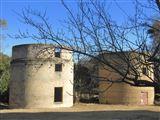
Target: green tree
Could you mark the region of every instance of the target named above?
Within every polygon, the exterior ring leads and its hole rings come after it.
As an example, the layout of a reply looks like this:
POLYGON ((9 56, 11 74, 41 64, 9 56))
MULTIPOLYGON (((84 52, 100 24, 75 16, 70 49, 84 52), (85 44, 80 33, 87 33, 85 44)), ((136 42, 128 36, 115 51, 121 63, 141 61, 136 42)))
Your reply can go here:
MULTIPOLYGON (((8 88, 8 81, 10 77, 9 71, 10 63, 10 58, 6 55, 3 54, 2 49, 2 43, 4 39, 5 39, 4 34, 0 33, 0 95, 4 94, 6 92, 8 88)), ((0 17, 0 27, 1 31, 4 30, 7 26, 7 21, 5 19, 1 19, 0 17)))
POLYGON ((0 94, 1 98, 0 101, 4 101, 7 102, 8 98, 8 85, 10 77, 10 57, 1 53, 0 54, 1 58, 0 56, 0 94))

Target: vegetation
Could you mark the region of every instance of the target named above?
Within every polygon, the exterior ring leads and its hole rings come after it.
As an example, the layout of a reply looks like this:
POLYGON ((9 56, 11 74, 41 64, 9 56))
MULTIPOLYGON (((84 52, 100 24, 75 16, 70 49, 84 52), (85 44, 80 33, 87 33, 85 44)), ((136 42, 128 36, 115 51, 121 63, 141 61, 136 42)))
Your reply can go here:
MULTIPOLYGON (((86 65, 86 66, 79 64, 75 64, 74 67, 74 91, 75 101, 77 102, 81 101, 85 102, 89 101, 87 102, 95 102, 95 98, 94 98, 95 96, 93 95, 97 94, 98 82, 92 79, 92 75, 94 74, 94 70, 93 70, 86 65)), ((86 62, 87 64, 87 61, 83 61, 86 62)))
POLYGON ((7 21, 3 19, 0 19, 0 27, 6 27, 7 25, 7 21))
POLYGON ((8 102, 8 91, 9 87, 8 86, 10 78, 10 57, 7 57, 9 56, 2 54, 4 53, 0 53, 0 57, 1 55, 0 60, 0 101, 3 102, 8 102))
MULTIPOLYGON (((153 57, 153 61, 157 61, 159 62, 155 62, 154 67, 155 65, 154 71, 155 69, 155 77, 157 82, 160 82, 160 47, 157 48, 157 50, 155 50, 156 48, 156 46, 160 46, 160 20, 155 20, 157 21, 154 21, 152 26, 151 27, 148 31, 148 32, 150 35, 152 39, 152 51, 153 51, 157 52, 153 54, 156 54, 154 58, 153 57)), ((159 88, 160 90, 160 85, 159 88)))
MULTIPOLYGON (((37 30, 37 34, 30 33, 27 31, 21 31, 16 35, 11 37, 23 39, 28 37, 37 40, 45 40, 45 44, 48 41, 58 45, 63 48, 63 45, 69 46, 71 51, 73 51, 77 56, 81 56, 80 58, 86 56, 96 60, 100 63, 105 65, 109 67, 115 72, 119 74, 122 78, 121 82, 129 83, 133 85, 137 83, 138 77, 143 72, 138 70, 143 66, 149 67, 143 62, 155 58, 157 55, 157 50, 159 50, 159 44, 155 46, 154 52, 151 52, 150 45, 148 45, 149 41, 150 41, 148 37, 147 30, 151 28, 151 21, 153 21, 152 16, 150 16, 143 11, 143 9, 151 10, 158 14, 159 14, 160 8, 159 10, 160 3, 156 1, 149 0, 147 4, 138 0, 133 1, 133 5, 134 9, 133 15, 129 16, 126 15, 124 10, 120 8, 117 2, 115 0, 115 5, 117 5, 124 14, 127 19, 123 24, 117 22, 112 19, 111 15, 108 11, 107 4, 108 2, 103 1, 99 2, 98 0, 85 2, 81 0, 77 3, 77 11, 73 11, 71 6, 66 3, 62 0, 61 0, 62 4, 68 13, 68 17, 69 19, 65 21, 67 27, 66 28, 67 33, 59 32, 54 31, 51 23, 49 23, 47 18, 46 12, 42 13, 35 11, 31 9, 24 9, 21 14, 18 14, 21 20, 26 24, 32 27, 37 30), (99 59, 99 55, 104 52, 120 52, 123 54, 120 57, 127 66, 120 70, 119 67, 114 64, 107 59, 99 59), (124 53, 127 51, 131 51, 139 53, 135 58, 131 58, 124 53), (132 77, 129 77, 129 69, 133 70, 132 77), (135 65, 138 63, 130 63, 135 60, 139 60, 139 65, 135 65), (134 40, 130 39, 129 36, 133 36, 134 40), (37 21, 34 20, 35 16, 39 20, 37 21)), ((153 78, 152 80, 155 84, 159 84, 153 78)), ((154 61, 154 63, 159 63, 159 61, 154 61)), ((113 80, 108 80, 111 82, 113 80)))

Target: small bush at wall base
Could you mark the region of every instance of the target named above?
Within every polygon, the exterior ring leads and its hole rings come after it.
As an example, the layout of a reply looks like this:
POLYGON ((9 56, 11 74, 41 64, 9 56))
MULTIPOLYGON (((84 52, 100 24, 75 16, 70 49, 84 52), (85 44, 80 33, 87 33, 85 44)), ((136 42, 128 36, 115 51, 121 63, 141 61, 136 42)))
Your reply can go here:
POLYGON ((9 102, 9 90, 6 91, 0 94, 0 102, 6 104, 10 103, 9 102))

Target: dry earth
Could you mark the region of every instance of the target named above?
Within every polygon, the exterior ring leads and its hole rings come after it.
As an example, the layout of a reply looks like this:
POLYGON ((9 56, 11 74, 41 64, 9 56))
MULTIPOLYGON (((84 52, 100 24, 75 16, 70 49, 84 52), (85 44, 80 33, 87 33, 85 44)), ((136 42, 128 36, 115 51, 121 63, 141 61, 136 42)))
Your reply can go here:
POLYGON ((65 108, 45 109, 4 109, 0 111, 0 120, 160 120, 160 106, 141 106, 121 105, 105 105, 99 104, 101 105, 95 104, 77 104, 73 106, 75 107, 69 108, 65 108))

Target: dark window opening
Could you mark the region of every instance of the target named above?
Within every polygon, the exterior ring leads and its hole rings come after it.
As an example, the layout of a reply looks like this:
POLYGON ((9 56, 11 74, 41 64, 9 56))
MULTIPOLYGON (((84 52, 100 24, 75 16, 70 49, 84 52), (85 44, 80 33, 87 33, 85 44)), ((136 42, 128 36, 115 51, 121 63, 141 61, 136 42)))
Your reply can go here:
POLYGON ((55 57, 56 57, 60 58, 61 56, 61 49, 59 48, 55 48, 55 57))
POLYGON ((55 71, 62 71, 62 64, 55 64, 55 71))
POLYGON ((148 75, 148 71, 147 68, 143 67, 145 68, 142 68, 142 72, 144 75, 148 75))
POLYGON ((63 91, 62 87, 55 87, 54 92, 54 102, 62 102, 63 91))

